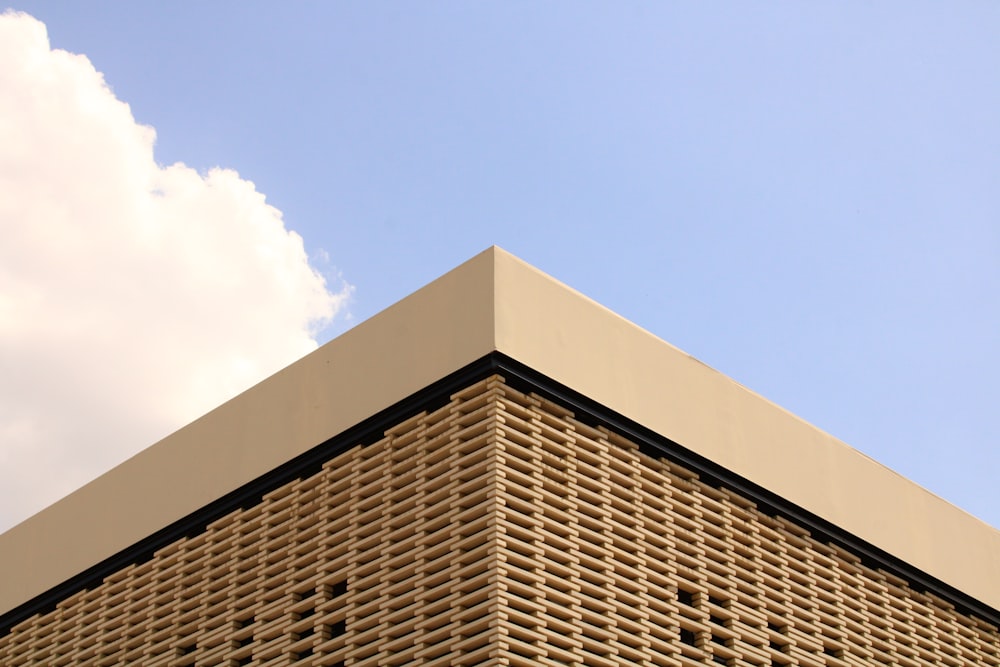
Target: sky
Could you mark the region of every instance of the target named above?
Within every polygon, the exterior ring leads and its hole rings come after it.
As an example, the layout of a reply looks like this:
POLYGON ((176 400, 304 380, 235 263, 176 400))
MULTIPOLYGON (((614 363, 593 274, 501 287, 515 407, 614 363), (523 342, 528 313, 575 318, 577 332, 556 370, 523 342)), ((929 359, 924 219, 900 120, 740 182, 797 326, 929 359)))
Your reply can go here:
POLYGON ((990 524, 1000 527, 1000 388, 1000 68, 1000 3, 982 2, 423 2, 23 2, 0 18, 0 532, 495 243, 990 524))

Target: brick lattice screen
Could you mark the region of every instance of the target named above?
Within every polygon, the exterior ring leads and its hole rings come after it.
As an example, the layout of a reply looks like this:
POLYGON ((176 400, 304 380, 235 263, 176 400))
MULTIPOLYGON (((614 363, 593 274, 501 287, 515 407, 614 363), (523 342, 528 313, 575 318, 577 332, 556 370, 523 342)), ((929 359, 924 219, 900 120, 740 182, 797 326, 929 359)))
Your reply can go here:
POLYGON ((678 465, 640 453, 638 445, 606 430, 581 424, 568 410, 537 396, 519 393, 494 376, 455 395, 446 407, 398 423, 378 442, 339 453, 317 473, 274 489, 258 504, 214 520, 204 532, 160 548, 150 560, 127 567, 61 602, 54 611, 26 619, 0 639, 0 666, 197 665, 202 666, 553 665, 948 665, 1000 665, 1000 634, 994 625, 956 611, 947 601, 912 589, 900 577, 865 567, 855 555, 815 540, 789 520, 764 514, 734 492, 709 486, 678 465))

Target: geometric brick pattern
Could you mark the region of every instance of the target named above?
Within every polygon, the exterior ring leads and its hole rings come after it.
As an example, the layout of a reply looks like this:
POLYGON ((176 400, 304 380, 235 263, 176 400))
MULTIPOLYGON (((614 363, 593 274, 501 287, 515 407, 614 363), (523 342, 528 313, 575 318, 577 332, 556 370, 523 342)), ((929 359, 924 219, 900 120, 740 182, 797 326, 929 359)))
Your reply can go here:
POLYGON ((557 404, 504 387, 500 405, 501 544, 502 631, 509 664, 656 665, 962 665, 1000 665, 1000 634, 994 625, 956 612, 952 605, 932 595, 917 592, 894 575, 864 567, 857 557, 832 545, 820 543, 790 521, 758 512, 753 503, 733 492, 700 482, 695 474, 675 464, 643 454, 634 443, 604 429, 586 426, 557 404))
POLYGON ((454 395, 448 405, 397 424, 380 441, 336 454, 319 472, 273 489, 260 503, 219 518, 198 535, 182 539, 60 602, 55 610, 22 621, 0 639, 0 664, 6 666, 205 665, 304 666, 461 665, 864 665, 1000 665, 1000 631, 990 623, 959 612, 939 597, 912 589, 896 575, 864 566, 858 557, 834 545, 821 543, 791 521, 759 512, 750 500, 700 481, 695 473, 639 451, 638 445, 614 433, 579 422, 570 411, 539 396, 522 394, 493 376, 454 395))

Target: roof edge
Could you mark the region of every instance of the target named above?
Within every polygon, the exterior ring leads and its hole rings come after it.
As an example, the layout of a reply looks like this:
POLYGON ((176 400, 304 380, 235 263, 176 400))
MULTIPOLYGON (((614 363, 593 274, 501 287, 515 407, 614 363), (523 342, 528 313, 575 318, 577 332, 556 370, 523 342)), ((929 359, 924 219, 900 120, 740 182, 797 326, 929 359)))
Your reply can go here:
POLYGON ((19 573, 0 587, 0 613, 4 613, 139 542, 377 413, 481 358, 496 351, 628 420, 757 486, 953 588, 1000 609, 1000 532, 883 466, 499 248, 491 248, 139 454, 0 536, 0 571, 19 573))

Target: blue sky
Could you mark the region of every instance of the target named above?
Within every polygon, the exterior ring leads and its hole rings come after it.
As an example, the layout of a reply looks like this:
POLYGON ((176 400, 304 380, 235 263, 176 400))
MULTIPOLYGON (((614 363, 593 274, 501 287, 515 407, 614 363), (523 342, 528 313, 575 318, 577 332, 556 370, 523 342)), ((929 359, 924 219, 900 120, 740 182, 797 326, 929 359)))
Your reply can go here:
POLYGON ((334 284, 353 286, 349 303, 319 338, 325 341, 495 243, 995 526, 1000 525, 998 416, 1000 249, 1000 4, 992 2, 549 3, 89 2, 13 2, 47 26, 52 48, 85 55, 140 123, 155 128, 157 163, 181 162, 203 173, 219 165, 252 182, 302 240, 313 265, 334 284))

